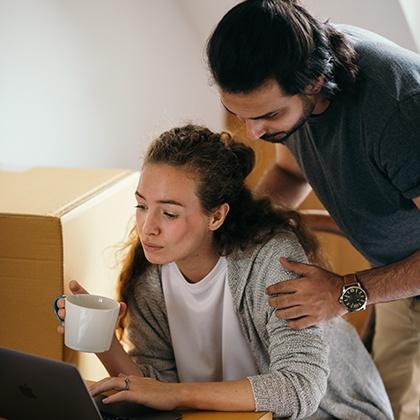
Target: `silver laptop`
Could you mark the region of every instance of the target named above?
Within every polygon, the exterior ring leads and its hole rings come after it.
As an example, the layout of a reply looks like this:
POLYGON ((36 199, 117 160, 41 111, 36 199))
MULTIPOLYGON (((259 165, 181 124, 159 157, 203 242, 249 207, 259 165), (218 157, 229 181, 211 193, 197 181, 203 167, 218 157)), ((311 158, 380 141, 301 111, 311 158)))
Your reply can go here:
POLYGON ((9 420, 54 420, 58 419, 67 420, 174 420, 182 418, 179 412, 158 411, 137 404, 127 403, 118 403, 106 405, 101 403, 102 396, 93 399, 89 393, 76 367, 70 364, 45 358, 0 347, 0 418, 5 418, 9 420))

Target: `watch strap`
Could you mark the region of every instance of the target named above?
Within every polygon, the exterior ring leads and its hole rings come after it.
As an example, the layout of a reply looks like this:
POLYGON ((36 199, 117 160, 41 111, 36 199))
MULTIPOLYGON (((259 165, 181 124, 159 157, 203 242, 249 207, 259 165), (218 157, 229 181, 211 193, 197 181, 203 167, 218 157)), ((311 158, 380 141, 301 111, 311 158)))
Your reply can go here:
POLYGON ((347 288, 352 286, 356 286, 360 284, 356 273, 350 273, 352 274, 347 274, 343 276, 344 288, 347 288))

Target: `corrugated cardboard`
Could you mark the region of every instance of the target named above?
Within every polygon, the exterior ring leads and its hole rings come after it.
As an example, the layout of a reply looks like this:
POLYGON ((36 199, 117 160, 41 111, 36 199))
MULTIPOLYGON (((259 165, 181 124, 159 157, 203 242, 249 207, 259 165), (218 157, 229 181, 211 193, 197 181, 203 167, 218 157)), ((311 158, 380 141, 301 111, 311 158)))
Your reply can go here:
POLYGON ((0 345, 53 358, 72 361, 77 364, 85 377, 97 380, 106 374, 94 355, 81 354, 80 357, 64 348, 63 339, 56 331, 57 322, 52 314, 52 301, 55 296, 68 292, 67 285, 71 279, 76 279, 91 293, 115 297, 115 286, 119 268, 116 253, 125 240, 129 229, 134 223, 134 194, 139 174, 130 171, 112 170, 47 168, 35 168, 25 171, 0 171, 0 345))

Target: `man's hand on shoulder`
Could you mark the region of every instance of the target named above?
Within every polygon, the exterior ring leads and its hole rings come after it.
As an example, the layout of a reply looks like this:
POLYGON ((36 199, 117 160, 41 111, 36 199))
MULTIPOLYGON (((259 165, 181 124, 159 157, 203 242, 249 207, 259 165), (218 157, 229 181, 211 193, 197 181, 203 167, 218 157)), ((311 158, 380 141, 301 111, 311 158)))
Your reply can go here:
POLYGON ((323 322, 345 314, 346 310, 338 301, 341 294, 343 283, 342 277, 319 267, 315 265, 292 262, 281 256, 280 263, 286 270, 301 275, 296 279, 283 281, 268 287, 266 291, 269 296, 269 304, 276 309, 276 314, 278 318, 286 320, 291 328, 300 329, 319 324, 323 322))

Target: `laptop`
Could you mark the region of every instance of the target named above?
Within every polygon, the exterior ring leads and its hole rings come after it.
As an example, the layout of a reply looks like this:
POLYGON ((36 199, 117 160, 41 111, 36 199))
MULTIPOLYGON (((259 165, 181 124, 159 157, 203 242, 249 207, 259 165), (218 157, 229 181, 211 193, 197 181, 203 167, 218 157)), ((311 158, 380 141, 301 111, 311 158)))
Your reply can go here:
POLYGON ((106 405, 101 403, 103 396, 92 398, 78 370, 74 365, 34 355, 0 347, 0 418, 11 420, 54 420, 58 419, 67 420, 176 420, 182 417, 180 413, 173 411, 159 411, 140 405, 126 402, 106 405))

